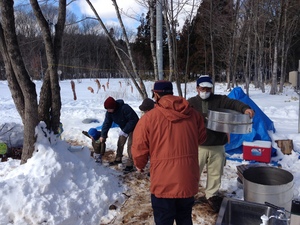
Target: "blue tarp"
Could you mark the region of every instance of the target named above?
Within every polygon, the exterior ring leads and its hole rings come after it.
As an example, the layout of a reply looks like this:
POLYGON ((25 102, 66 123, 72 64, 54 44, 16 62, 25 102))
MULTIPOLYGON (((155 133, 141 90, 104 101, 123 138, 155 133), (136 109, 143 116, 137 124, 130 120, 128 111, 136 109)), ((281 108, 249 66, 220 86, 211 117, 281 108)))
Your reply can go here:
MULTIPOLYGON (((255 111, 255 115, 253 121, 252 132, 248 134, 230 134, 230 143, 226 144, 225 147, 226 153, 231 154, 238 153, 242 153, 242 147, 243 141, 251 142, 257 140, 271 141, 268 131, 275 133, 275 129, 274 124, 254 102, 248 97, 240 87, 235 87, 228 95, 229 98, 236 99, 248 105, 255 111)), ((272 156, 276 156, 276 149, 272 148, 272 156)))

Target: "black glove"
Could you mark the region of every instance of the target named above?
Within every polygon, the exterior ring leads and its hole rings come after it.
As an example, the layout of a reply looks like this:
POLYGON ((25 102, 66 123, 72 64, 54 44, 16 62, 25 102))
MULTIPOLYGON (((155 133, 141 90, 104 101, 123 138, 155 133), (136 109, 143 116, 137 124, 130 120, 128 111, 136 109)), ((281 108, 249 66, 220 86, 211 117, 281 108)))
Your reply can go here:
POLYGON ((83 134, 90 138, 90 137, 87 131, 82 131, 83 134))

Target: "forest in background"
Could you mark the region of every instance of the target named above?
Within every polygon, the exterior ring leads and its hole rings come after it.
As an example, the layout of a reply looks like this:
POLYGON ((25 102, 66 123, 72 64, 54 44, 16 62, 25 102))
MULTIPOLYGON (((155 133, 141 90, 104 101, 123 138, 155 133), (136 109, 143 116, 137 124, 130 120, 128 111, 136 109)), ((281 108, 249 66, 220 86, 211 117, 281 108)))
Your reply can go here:
POLYGON ((42 120, 46 125, 46 129, 55 134, 59 133, 61 109, 60 79, 71 79, 74 85, 73 79, 92 78, 104 78, 108 79, 117 77, 128 78, 128 82, 138 91, 142 98, 149 97, 143 81, 165 79, 175 83, 179 96, 186 97, 187 81, 193 81, 201 74, 209 74, 213 80, 226 82, 228 90, 235 86, 243 84, 248 96, 250 82, 265 93, 265 84, 269 83, 271 87, 269 94, 273 95, 281 93, 289 71, 297 70, 300 56, 300 39, 299 0, 135 0, 145 8, 146 14, 137 15, 140 22, 136 33, 125 27, 122 17, 126 16, 118 6, 117 0, 111 0, 119 26, 106 25, 90 0, 85 0, 95 16, 78 18, 67 9, 75 0, 24 0, 22 4, 17 4, 12 0, 0 0, 0 79, 6 79, 16 107, 24 125, 24 138, 21 163, 26 163, 33 153, 36 140, 35 129, 42 120), (33 80, 42 79, 42 85, 39 96, 33 80), (185 24, 179 27, 179 15, 185 15, 185 24))
MULTIPOLYGON (((170 31, 175 40, 172 44, 174 51, 172 56, 176 63, 172 68, 177 74, 180 82, 184 82, 187 75, 187 80, 193 80, 201 74, 210 74, 216 81, 231 82, 248 80, 256 82, 270 82, 274 71, 274 64, 277 63, 276 70, 277 82, 285 82, 289 71, 298 70, 298 63, 300 59, 300 2, 296 0, 291 1, 281 0, 251 0, 247 1, 217 0, 204 0, 200 5, 196 5, 197 12, 185 21, 183 27, 179 28, 177 18, 169 18, 170 31)), ((60 63, 58 67, 61 72, 60 79, 102 78, 127 77, 115 52, 97 20, 93 18, 78 18, 73 12, 67 12, 66 22, 60 56, 60 63)), ((43 39, 35 17, 30 6, 23 5, 15 7, 16 29, 20 46, 26 67, 32 79, 42 79, 47 69, 47 63, 43 39)), ((136 68, 143 79, 154 79, 154 66, 150 44, 151 40, 150 26, 155 26, 156 11, 154 2, 154 21, 151 25, 150 12, 140 15, 140 24, 136 31, 127 29, 136 68)), ((124 38, 120 26, 108 27, 110 33, 118 47, 122 52, 125 63, 130 63, 124 38)), ((163 31, 163 62, 164 76, 168 76, 170 71, 169 46, 166 24, 164 20, 163 31)), ((50 28, 55 26, 57 9, 55 5, 47 4, 42 7, 47 16, 50 28)), ((0 79, 6 79, 3 60, 0 59, 0 79)))

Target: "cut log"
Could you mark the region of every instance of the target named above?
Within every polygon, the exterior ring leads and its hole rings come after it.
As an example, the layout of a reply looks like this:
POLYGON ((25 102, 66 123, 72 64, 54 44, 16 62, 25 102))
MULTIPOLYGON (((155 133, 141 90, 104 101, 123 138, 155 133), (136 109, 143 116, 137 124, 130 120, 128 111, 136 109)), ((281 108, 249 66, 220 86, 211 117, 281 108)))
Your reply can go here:
POLYGON ((281 150, 283 154, 287 154, 287 155, 291 154, 291 153, 293 149, 293 141, 289 139, 285 139, 287 140, 278 140, 274 141, 276 142, 278 146, 281 150))

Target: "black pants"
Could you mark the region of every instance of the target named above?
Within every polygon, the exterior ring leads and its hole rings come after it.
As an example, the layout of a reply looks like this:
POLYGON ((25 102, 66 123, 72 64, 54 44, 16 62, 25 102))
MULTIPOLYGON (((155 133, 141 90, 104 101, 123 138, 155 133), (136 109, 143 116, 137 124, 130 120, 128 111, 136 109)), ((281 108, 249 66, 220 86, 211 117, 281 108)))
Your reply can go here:
POLYGON ((192 225, 192 208, 194 204, 194 197, 186 198, 158 198, 154 196, 156 195, 151 194, 151 200, 154 216, 155 224, 158 225, 173 225, 175 220, 177 225, 192 225))

